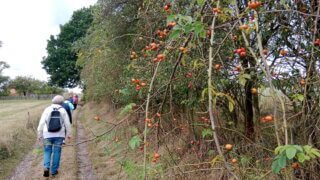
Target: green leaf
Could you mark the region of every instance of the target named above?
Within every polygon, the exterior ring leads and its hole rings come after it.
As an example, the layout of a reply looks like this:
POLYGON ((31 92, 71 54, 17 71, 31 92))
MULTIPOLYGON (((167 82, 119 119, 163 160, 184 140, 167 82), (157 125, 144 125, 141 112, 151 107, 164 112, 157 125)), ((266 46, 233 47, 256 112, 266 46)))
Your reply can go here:
POLYGON ((201 99, 199 100, 204 101, 206 94, 208 94, 208 88, 206 88, 202 91, 201 95, 201 99))
POLYGON ((205 2, 205 0, 197 0, 197 4, 200 6, 203 6, 205 2))
POLYGON ((133 150, 140 146, 141 140, 139 136, 137 135, 135 136, 134 136, 130 139, 129 144, 130 148, 133 150))
POLYGON ((250 74, 243 74, 242 76, 247 79, 251 79, 251 78, 250 74))
POLYGON ((186 34, 188 34, 193 31, 193 26, 190 24, 188 24, 183 27, 183 28, 186 34))
POLYGON ((281 166, 280 168, 278 160, 274 160, 276 161, 273 161, 272 166, 272 170, 275 174, 279 174, 279 173, 281 169, 281 166))
POLYGON ((229 1, 230 5, 236 5, 237 1, 235 0, 231 0, 229 1))
POLYGON ((312 153, 318 157, 320 157, 320 154, 318 149, 312 148, 311 150, 311 154, 312 153))
POLYGON ((240 73, 239 77, 239 81, 240 85, 245 86, 245 84, 247 80, 247 79, 251 79, 251 76, 248 74, 240 73))
POLYGON ((202 132, 202 137, 205 138, 207 136, 213 136, 213 133, 212 129, 204 129, 202 132))
POLYGON ((122 88, 120 92, 121 94, 126 96, 131 94, 128 88, 124 88, 123 90, 122 88))
POLYGON ((294 146, 299 152, 303 152, 303 148, 299 145, 294 145, 294 146))
POLYGON ((229 102, 229 110, 231 113, 234 109, 235 103, 233 99, 232 100, 231 96, 226 95, 227 98, 229 102))
POLYGON ((201 38, 205 38, 206 36, 206 32, 205 31, 201 31, 199 35, 201 38))
POLYGON ((174 30, 170 33, 169 38, 171 40, 177 39, 179 37, 180 33, 180 29, 176 29, 174 30))
POLYGON ((281 155, 278 160, 278 163, 281 168, 282 168, 286 166, 287 162, 286 156, 282 155, 281 155))
POLYGON ((245 86, 245 84, 247 80, 245 78, 239 77, 239 84, 243 86, 245 86))
POLYGON ((311 152, 310 151, 312 147, 308 145, 304 145, 306 146, 303 146, 303 148, 307 154, 311 152))
POLYGON ((305 160, 309 160, 308 161, 311 159, 310 156, 306 155, 305 156, 305 160))
POLYGON ((287 149, 286 147, 286 155, 288 159, 293 159, 295 157, 297 150, 295 147, 291 146, 290 145, 287 149))
POLYGON ((202 32, 204 31, 204 25, 200 22, 198 21, 194 23, 194 31, 196 35, 198 35, 202 32))
POLYGON ((296 98, 300 101, 302 101, 300 102, 304 101, 304 96, 301 94, 297 94, 296 98))
POLYGON ((300 163, 302 163, 306 160, 305 155, 304 153, 297 153, 297 158, 300 163))
POLYGON ((131 112, 132 112, 133 107, 137 104, 134 103, 131 103, 127 105, 121 110, 120 115, 122 116, 127 114, 131 112))
POLYGON ((167 18, 167 25, 171 22, 175 21, 176 17, 175 15, 169 15, 167 18))
POLYGON ((183 16, 183 19, 187 21, 187 23, 192 23, 192 19, 193 20, 191 16, 183 16))
POLYGON ((275 150, 275 154, 278 155, 280 151, 280 150, 284 148, 284 146, 278 146, 275 150))
POLYGON ((317 157, 312 153, 310 152, 308 155, 312 158, 310 159, 315 159, 317 157))
POLYGON ((212 99, 212 105, 213 107, 211 108, 215 109, 217 101, 217 96, 214 96, 212 99))
POLYGON ((229 101, 229 110, 231 113, 234 109, 234 104, 233 103, 229 101))

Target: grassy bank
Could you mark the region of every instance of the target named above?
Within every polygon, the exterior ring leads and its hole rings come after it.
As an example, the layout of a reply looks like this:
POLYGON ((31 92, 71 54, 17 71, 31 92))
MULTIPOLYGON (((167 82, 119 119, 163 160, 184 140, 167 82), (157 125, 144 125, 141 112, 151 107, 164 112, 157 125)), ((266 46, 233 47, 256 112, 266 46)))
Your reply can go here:
MULTIPOLYGON (((126 151, 128 147, 126 140, 121 140, 126 137, 124 137, 124 129, 119 126, 119 127, 111 132, 99 137, 92 141, 88 143, 89 152, 93 167, 99 179, 103 179, 104 177, 108 177, 108 179, 128 179, 128 175, 124 171, 123 167, 121 166, 121 162, 123 162, 127 155, 126 151)), ((106 104, 100 104, 88 103, 81 109, 81 113, 79 113, 79 119, 84 127, 86 131, 88 139, 93 138, 103 133, 112 127, 119 120, 116 116, 117 112, 110 106, 106 104)))
POLYGON ((36 137, 36 128, 42 112, 46 106, 47 106, 51 103, 45 99, 45 101, 41 100, 20 100, 22 101, 14 100, 0 101, 0 124, 1 122, 0 131, 0 179, 3 179, 9 175, 19 162, 24 156, 31 148, 35 141, 36 137))

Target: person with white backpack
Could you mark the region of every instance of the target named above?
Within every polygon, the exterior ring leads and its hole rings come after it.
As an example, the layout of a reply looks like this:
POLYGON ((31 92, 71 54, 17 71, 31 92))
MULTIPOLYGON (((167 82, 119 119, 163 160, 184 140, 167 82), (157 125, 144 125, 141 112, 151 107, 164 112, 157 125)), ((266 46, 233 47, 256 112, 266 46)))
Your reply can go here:
POLYGON ((50 168, 52 152, 53 152, 52 165, 51 170, 51 174, 54 176, 58 174, 58 167, 59 169, 61 151, 63 140, 67 137, 70 141, 71 137, 71 127, 68 115, 66 111, 62 106, 64 102, 63 96, 57 95, 52 100, 52 105, 46 108, 42 114, 39 124, 38 129, 38 138, 39 140, 43 139, 44 149, 44 172, 43 177, 49 177, 50 168))

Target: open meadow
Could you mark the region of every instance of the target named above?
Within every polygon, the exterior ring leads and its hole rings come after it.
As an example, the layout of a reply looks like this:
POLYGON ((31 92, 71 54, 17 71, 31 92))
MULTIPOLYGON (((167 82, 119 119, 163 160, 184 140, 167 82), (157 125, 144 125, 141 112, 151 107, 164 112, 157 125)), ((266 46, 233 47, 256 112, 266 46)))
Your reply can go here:
POLYGON ((50 100, 1 100, 0 103, 0 168, 0 179, 2 179, 8 175, 25 154, 26 152, 30 150, 36 139, 36 132, 37 124, 41 115, 42 111, 50 104, 50 100))

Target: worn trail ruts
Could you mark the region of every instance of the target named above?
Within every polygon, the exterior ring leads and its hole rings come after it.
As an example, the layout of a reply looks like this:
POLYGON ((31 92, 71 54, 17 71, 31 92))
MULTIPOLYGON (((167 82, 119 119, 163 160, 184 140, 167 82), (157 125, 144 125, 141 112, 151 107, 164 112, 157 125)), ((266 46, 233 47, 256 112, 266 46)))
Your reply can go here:
MULTIPOLYGON (((12 174, 8 179, 8 180, 12 180, 25 179, 25 176, 26 174, 29 170, 33 162, 37 157, 37 155, 31 151, 30 151, 18 165, 15 170, 12 174)), ((38 144, 34 144, 32 149, 34 149, 37 145, 38 144)))
MULTIPOLYGON (((87 138, 85 131, 78 118, 78 115, 81 114, 80 109, 73 113, 76 125, 77 132, 74 138, 65 146, 63 146, 61 157, 59 172, 59 175, 56 177, 45 178, 42 176, 43 172, 43 154, 36 154, 31 150, 23 159, 16 168, 10 177, 6 178, 9 180, 51 180, 49 179, 64 180, 66 179, 71 180, 77 179, 90 180, 96 180, 98 179, 92 168, 86 143, 83 143, 76 146, 72 146, 72 144, 76 144, 83 141, 87 138), (73 173, 76 168, 77 163, 77 172, 73 173), (75 153, 76 157, 72 158, 75 153)), ((36 143, 32 149, 39 148, 43 148, 40 143, 36 143)))
MULTIPOLYGON (((96 175, 93 170, 91 162, 89 156, 87 145, 86 143, 83 143, 76 146, 77 165, 78 165, 77 177, 80 179, 87 180, 96 180, 98 179, 96 175)), ((79 119, 77 119, 77 134, 76 141, 77 143, 87 140, 85 130, 81 123, 79 119)))

